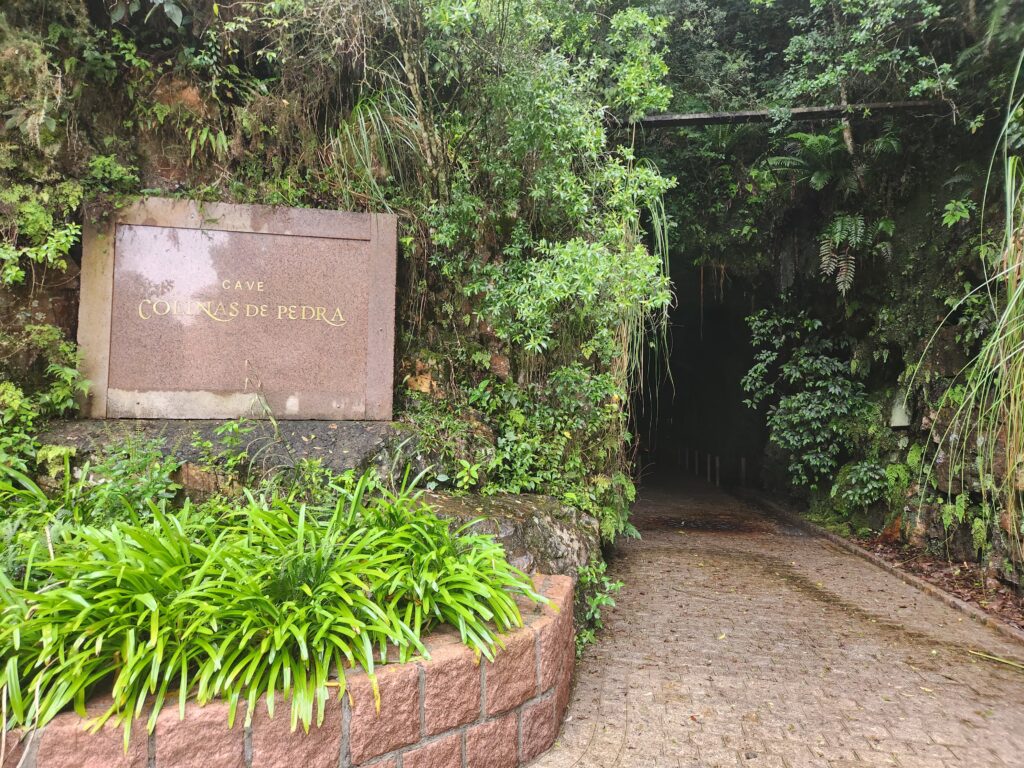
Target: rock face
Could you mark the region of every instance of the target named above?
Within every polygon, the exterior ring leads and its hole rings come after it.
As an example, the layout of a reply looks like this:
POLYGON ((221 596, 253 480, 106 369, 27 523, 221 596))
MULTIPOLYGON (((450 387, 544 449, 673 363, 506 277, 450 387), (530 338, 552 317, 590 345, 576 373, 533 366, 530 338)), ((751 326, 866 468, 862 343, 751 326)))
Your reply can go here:
MULTIPOLYGON (((393 422, 371 421, 325 421, 299 420, 273 423, 265 420, 246 422, 253 430, 239 436, 239 448, 247 451, 256 473, 271 472, 292 466, 300 459, 320 459, 326 467, 336 472, 377 468, 387 473, 394 466, 405 466, 411 459, 412 434, 408 426, 393 422)), ((178 480, 188 492, 203 494, 218 490, 217 478, 204 467, 204 450, 195 443, 210 442, 214 453, 223 449, 223 438, 215 431, 225 423, 220 420, 70 420, 52 422, 40 437, 42 443, 73 447, 79 462, 107 445, 114 445, 129 439, 163 439, 165 452, 182 464, 178 480)))
POLYGON ((44 380, 45 363, 34 346, 23 344, 22 335, 28 325, 54 325, 67 334, 76 322, 78 303, 78 269, 72 262, 66 272, 55 273, 51 270, 40 269, 38 273, 26 279, 26 284, 14 286, 0 286, 0 328, 4 332, 0 337, 0 379, 7 378, 30 390, 41 385, 44 380))
POLYGON ((510 562, 526 572, 537 570, 546 573, 575 575, 580 567, 587 564, 593 555, 600 552, 599 522, 594 518, 547 496, 502 494, 491 496, 454 496, 428 492, 423 498, 437 510, 439 515, 469 522, 478 518, 484 518, 473 527, 474 532, 493 534, 504 547, 510 562))

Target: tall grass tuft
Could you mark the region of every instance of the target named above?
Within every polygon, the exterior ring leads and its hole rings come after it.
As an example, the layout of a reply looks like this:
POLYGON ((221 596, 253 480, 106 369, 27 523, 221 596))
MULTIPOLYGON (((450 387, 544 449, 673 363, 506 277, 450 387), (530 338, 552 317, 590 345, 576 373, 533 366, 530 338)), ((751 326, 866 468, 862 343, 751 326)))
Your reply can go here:
POLYGON ((989 178, 1002 177, 1004 220, 1000 241, 986 245, 982 253, 986 279, 974 293, 986 295, 995 322, 976 357, 971 360, 959 377, 960 386, 951 389, 941 404, 953 413, 947 426, 934 436, 945 450, 951 480, 958 472, 962 485, 972 454, 977 454, 976 466, 985 515, 981 518, 986 525, 997 509, 1003 516, 1003 526, 1010 537, 1013 559, 1020 562, 1024 557, 1021 541, 1021 512, 1024 488, 1024 156, 1024 94, 1019 93, 1018 84, 1024 57, 1022 53, 1008 103, 1007 116, 1002 129, 1000 145, 993 158, 989 178))

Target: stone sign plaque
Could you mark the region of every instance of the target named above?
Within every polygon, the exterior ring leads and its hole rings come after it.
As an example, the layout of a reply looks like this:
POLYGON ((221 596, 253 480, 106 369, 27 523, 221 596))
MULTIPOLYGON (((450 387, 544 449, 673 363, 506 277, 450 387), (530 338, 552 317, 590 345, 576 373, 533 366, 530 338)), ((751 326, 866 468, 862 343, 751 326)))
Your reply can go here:
POLYGON ((93 418, 227 418, 272 416, 283 419, 391 419, 392 409, 397 218, 385 215, 219 204, 147 198, 117 212, 101 230, 85 231, 78 338, 86 377, 93 383, 83 412, 93 418))

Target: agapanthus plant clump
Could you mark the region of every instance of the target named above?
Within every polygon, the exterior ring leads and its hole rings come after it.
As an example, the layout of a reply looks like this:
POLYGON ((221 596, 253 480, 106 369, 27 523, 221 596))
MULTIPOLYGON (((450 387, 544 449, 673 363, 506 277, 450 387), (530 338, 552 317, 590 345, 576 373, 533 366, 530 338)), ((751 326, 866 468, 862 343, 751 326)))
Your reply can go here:
POLYGON ((71 705, 83 716, 88 697, 101 686, 111 694, 109 709, 93 721, 97 726, 113 717, 124 725, 126 743, 133 721, 148 709, 148 729, 168 702, 227 700, 232 724, 241 700, 249 718, 263 696, 271 715, 276 692, 291 702, 291 726, 321 724, 328 699, 345 694, 344 669, 365 669, 374 685, 376 664, 426 653, 421 638, 440 623, 455 627, 468 647, 490 659, 502 642, 501 633, 523 624, 515 597, 542 601, 525 575, 510 565, 495 539, 436 517, 413 490, 384 491, 368 475, 346 487, 334 486, 330 503, 308 504, 295 494, 259 496, 247 491, 243 504, 221 505, 219 517, 188 502, 177 511, 153 504, 147 517, 100 526, 69 527, 53 543, 54 557, 27 565, 17 583, 0 574, 0 658, 0 700, 9 726, 40 726, 71 705))

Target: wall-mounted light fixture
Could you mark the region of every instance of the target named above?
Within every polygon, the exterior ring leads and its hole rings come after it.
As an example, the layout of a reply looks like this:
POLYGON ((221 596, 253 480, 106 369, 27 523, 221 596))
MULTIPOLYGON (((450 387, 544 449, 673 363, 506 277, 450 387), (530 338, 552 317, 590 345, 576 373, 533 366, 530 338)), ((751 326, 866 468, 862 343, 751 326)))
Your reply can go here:
POLYGON ((905 428, 909 426, 910 422, 910 415, 906 405, 906 398, 902 395, 897 395, 892 404, 890 418, 890 427, 895 428, 905 428))

